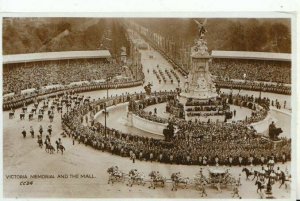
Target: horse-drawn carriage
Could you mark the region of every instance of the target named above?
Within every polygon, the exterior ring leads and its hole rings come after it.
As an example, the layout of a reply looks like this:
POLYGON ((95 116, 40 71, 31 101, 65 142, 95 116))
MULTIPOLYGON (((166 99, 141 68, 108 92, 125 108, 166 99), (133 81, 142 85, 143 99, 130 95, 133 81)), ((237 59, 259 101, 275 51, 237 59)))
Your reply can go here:
POLYGON ((130 171, 128 175, 129 177, 128 183, 127 185, 132 187, 133 184, 143 185, 144 186, 146 182, 145 181, 145 176, 142 172, 138 172, 137 169, 134 169, 130 170, 130 171))
POLYGON ((157 186, 161 185, 161 187, 164 187, 166 183, 166 178, 159 173, 159 171, 153 171, 149 174, 150 178, 150 184, 149 188, 153 188, 154 190, 157 186))
POLYGON ((183 177, 180 172, 176 172, 178 173, 174 173, 171 175, 172 185, 172 192, 173 190, 177 191, 177 187, 181 185, 182 185, 182 187, 187 189, 187 185, 191 182, 190 181, 189 177, 183 177))
POLYGON ((112 185, 114 182, 124 182, 125 180, 125 173, 124 173, 120 170, 119 169, 117 166, 113 166, 113 167, 108 168, 107 172, 109 173, 108 185, 111 181, 112 185))
POLYGON ((209 177, 207 180, 207 184, 217 188, 220 192, 221 191, 221 187, 233 186, 234 185, 237 183, 236 179, 230 174, 228 170, 222 169, 210 169, 209 172, 209 177))

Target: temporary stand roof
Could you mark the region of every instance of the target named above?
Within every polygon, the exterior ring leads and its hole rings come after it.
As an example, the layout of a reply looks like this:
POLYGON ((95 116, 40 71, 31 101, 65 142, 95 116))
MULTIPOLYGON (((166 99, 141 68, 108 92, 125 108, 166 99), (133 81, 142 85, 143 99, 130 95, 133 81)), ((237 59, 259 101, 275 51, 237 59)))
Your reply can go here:
POLYGON ((211 54, 212 57, 215 58, 219 58, 238 59, 244 59, 263 60, 284 61, 291 61, 291 54, 287 53, 280 53, 262 52, 257 52, 239 51, 225 51, 213 50, 211 54))
POLYGON ((28 62, 42 61, 59 60, 77 59, 92 58, 107 58, 107 59, 111 58, 111 53, 107 50, 97 50, 93 51, 72 51, 52 52, 33 53, 25 54, 3 55, 3 64, 23 63, 28 62))

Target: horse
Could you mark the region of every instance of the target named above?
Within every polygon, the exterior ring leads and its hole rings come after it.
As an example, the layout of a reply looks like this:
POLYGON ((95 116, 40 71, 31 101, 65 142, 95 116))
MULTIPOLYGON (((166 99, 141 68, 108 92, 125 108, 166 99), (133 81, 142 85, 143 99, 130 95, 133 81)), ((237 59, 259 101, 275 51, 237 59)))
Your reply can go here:
POLYGON ((49 116, 50 123, 51 122, 53 122, 54 116, 52 112, 49 116))
POLYGON ((47 153, 53 154, 55 150, 55 148, 51 145, 50 141, 50 137, 48 140, 47 136, 44 143, 46 145, 45 150, 47 153))
POLYGON ((11 111, 10 113, 9 111, 9 119, 13 119, 15 117, 14 112, 15 111, 11 111))
POLYGON ((264 185, 261 181, 257 180, 255 183, 255 185, 259 186, 258 187, 257 190, 257 194, 259 190, 261 193, 261 190, 265 188, 265 183, 264 185))
POLYGON ((30 113, 29 116, 29 121, 33 120, 33 113, 30 113))
POLYGON ((35 131, 31 130, 30 129, 31 137, 34 138, 34 132, 35 131))
POLYGON ((62 111, 62 106, 58 106, 57 109, 58 112, 62 111))
POLYGON ((44 108, 40 108, 42 109, 39 109, 39 114, 44 114, 44 108))
POLYGON ((286 177, 285 173, 282 171, 281 170, 281 174, 279 178, 279 179, 281 182, 280 186, 279 187, 280 189, 282 185, 284 185, 286 190, 287 188, 288 187, 286 182, 291 182, 291 176, 286 177))
POLYGON ((156 186, 160 183, 162 186, 163 188, 166 182, 166 178, 159 174, 161 173, 153 171, 149 173, 149 175, 151 179, 150 186, 147 188, 151 188, 155 189, 156 186))
POLYGON ((269 135, 270 139, 275 141, 279 139, 278 136, 283 132, 281 128, 274 128, 269 130, 269 135))
POLYGON ((51 144, 45 143, 46 145, 46 152, 51 153, 49 154, 53 154, 55 150, 55 149, 51 144))
POLYGON ((131 187, 132 187, 132 185, 136 182, 139 186, 140 184, 144 186, 145 184, 145 175, 143 173, 137 172, 137 170, 132 169, 131 171, 130 169, 129 175, 128 173, 129 179, 128 183, 127 185, 131 187))
POLYGON ((57 154, 60 149, 61 152, 63 156, 63 154, 64 150, 65 152, 65 147, 64 146, 60 144, 59 146, 58 144, 57 150, 57 154))
POLYGON ((39 137, 37 142, 38 142, 39 147, 42 148, 43 146, 42 138, 40 137, 39 137))
POLYGON ((32 108, 31 113, 35 113, 36 115, 36 108, 32 108))
POLYGON ((259 173, 259 172, 255 170, 252 172, 247 168, 246 167, 242 169, 242 172, 245 172, 246 176, 246 180, 250 180, 249 179, 248 177, 252 175, 253 175, 253 177, 252 181, 256 178, 258 177, 259 173))
POLYGON ((21 113, 20 116, 20 120, 24 120, 25 118, 25 113, 21 113))
POLYGON ((48 131, 48 132, 51 137, 52 132, 52 128, 50 126, 47 131, 48 131))
POLYGON ((23 107, 22 109, 23 113, 26 113, 27 111, 27 107, 23 107))
POLYGON ((113 167, 109 167, 107 171, 109 174, 108 185, 111 182, 113 185, 114 181, 124 181, 125 177, 124 178, 125 174, 119 170, 117 169, 119 168, 113 167))
POLYGON ((177 191, 177 186, 178 188, 179 184, 184 184, 184 188, 187 188, 187 184, 189 183, 189 179, 190 178, 186 177, 187 178, 181 177, 180 173, 174 173, 171 175, 172 185, 173 183, 171 191, 172 190, 173 192, 173 190, 177 191))
POLYGON ((42 121, 43 119, 43 114, 38 114, 38 121, 42 121))
POLYGON ((26 136, 26 131, 24 129, 22 132, 23 137, 25 138, 26 136))

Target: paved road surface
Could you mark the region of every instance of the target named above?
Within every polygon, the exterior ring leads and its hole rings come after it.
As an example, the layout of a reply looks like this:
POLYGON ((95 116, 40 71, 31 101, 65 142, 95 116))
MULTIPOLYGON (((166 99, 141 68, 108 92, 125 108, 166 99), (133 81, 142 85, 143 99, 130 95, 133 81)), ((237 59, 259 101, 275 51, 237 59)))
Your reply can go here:
MULTIPOLYGON (((192 178, 199 170, 198 166, 171 165, 138 161, 134 164, 128 158, 124 158, 107 153, 98 151, 77 142, 72 146, 72 139, 66 138, 61 139, 66 149, 65 155, 57 154, 50 155, 38 147, 36 138, 32 139, 29 135, 24 139, 21 135, 23 125, 29 132, 29 126, 32 125, 36 133, 40 124, 44 129, 44 137, 46 134, 46 127, 50 124, 49 119, 45 118, 42 122, 38 122, 36 118, 30 122, 28 120, 22 121, 17 118, 11 120, 8 119, 8 112, 3 112, 3 117, 4 121, 3 128, 3 146, 4 150, 3 154, 4 166, 4 196, 17 198, 42 197, 63 197, 67 198, 72 197, 87 197, 110 198, 133 197, 138 198, 142 197, 149 198, 200 198, 200 193, 190 186, 190 190, 180 189, 176 192, 171 191, 171 187, 169 183, 164 189, 149 190, 147 186, 135 186, 131 188, 123 184, 107 185, 108 176, 106 172, 107 168, 113 165, 118 165, 122 171, 128 172, 131 168, 135 168, 147 174, 153 170, 158 170, 165 176, 169 177, 172 172, 179 171, 185 176, 192 178), (32 174, 44 174, 57 176, 59 174, 91 174, 96 178, 88 179, 64 179, 60 178, 50 179, 6 179, 7 175, 26 174, 28 177, 32 174), (20 181, 32 181, 34 185, 26 186, 21 186, 20 181)), ((174 89, 177 87, 169 83, 159 85, 151 70, 159 63, 162 68, 172 68, 157 52, 142 51, 142 60, 146 77, 146 82, 153 82, 154 90, 174 89), (154 59, 149 59, 149 54, 154 55, 154 59), (150 69, 150 73, 148 75, 146 69, 150 69)), ((246 181, 243 174, 240 193, 243 198, 259 198, 253 181, 246 181)), ((213 188, 207 187, 208 198, 231 198, 231 189, 223 189, 223 193, 219 193, 213 188)), ((60 137, 61 129, 61 121, 60 116, 56 112, 53 124, 53 134, 51 138, 53 143, 60 137)), ((278 198, 289 198, 290 190, 278 189, 278 182, 274 187, 274 195, 278 198)), ((129 89, 108 90, 110 94, 120 94, 126 92, 130 93, 143 90, 142 86, 129 89)), ((98 98, 105 95, 105 91, 86 92, 85 95, 98 98)), ((232 167, 230 171, 236 178, 241 173, 242 167, 232 167)), ((280 164, 281 169, 290 168, 290 163, 283 165, 280 164)), ((204 167, 204 173, 207 174, 208 167, 204 167)), ((16 110, 17 117, 21 109, 16 110)))

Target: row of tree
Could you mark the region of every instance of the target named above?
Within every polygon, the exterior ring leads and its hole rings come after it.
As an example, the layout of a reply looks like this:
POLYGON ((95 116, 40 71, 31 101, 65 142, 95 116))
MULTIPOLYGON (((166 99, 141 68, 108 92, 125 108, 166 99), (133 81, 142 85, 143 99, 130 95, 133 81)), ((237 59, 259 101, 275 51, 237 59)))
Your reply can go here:
MULTIPOLYGON (((244 51, 259 51, 272 52, 291 53, 291 42, 290 19, 251 19, 208 19, 206 27, 208 31, 206 35, 208 45, 210 50, 221 50, 244 51)), ((188 47, 188 48, 192 45, 198 33, 197 28, 197 24, 191 19, 140 19, 134 20, 139 24, 147 28, 153 32, 157 33, 171 41, 176 43, 178 54, 179 54, 180 49, 188 47)), ((203 19, 198 19, 199 21, 203 21, 203 19)))
POLYGON ((97 18, 4 18, 3 23, 3 55, 13 54, 41 52, 62 51, 93 50, 102 49, 108 49, 115 58, 119 56, 121 47, 125 47, 129 50, 129 42, 126 36, 126 31, 123 27, 119 19, 97 18))

